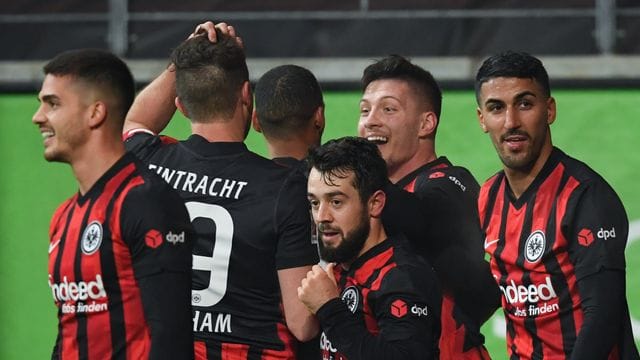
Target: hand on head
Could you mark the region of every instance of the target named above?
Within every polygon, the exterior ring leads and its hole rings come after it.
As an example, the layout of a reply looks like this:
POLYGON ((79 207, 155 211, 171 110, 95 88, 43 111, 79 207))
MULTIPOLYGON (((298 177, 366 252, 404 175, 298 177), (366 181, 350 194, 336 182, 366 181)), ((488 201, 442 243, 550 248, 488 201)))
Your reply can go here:
POLYGON ((237 35, 234 27, 223 22, 215 24, 211 21, 207 21, 196 26, 193 33, 189 35, 188 39, 198 36, 202 36, 206 35, 211 42, 217 42, 216 28, 223 34, 226 34, 234 38, 239 45, 243 48, 243 42, 241 38, 237 35))

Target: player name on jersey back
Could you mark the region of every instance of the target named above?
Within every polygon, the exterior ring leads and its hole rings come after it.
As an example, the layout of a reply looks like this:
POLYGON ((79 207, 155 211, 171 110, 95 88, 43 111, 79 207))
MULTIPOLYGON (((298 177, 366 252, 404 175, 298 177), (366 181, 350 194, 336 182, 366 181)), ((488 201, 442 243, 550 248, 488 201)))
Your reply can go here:
POLYGON ((149 169, 155 172, 176 190, 224 198, 239 199, 241 192, 249 182, 229 179, 225 179, 217 177, 211 177, 187 171, 177 170, 151 163, 149 163, 149 169))

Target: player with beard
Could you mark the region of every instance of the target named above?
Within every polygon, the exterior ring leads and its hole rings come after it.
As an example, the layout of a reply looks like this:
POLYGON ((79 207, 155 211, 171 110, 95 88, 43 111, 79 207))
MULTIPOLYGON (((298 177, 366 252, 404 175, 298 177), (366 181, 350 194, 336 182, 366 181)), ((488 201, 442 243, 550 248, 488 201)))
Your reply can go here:
POLYGON ((435 275, 429 265, 410 251, 401 236, 388 237, 380 217, 386 201, 384 189, 388 183, 386 165, 376 146, 365 139, 347 137, 330 141, 318 148, 311 150, 308 159, 310 170, 308 185, 308 196, 314 220, 318 227, 321 257, 329 263, 326 270, 316 264, 298 288, 298 296, 311 312, 317 316, 322 328, 321 349, 324 359, 437 359, 440 324, 439 314, 441 298, 435 275))
POLYGON ((556 119, 556 103, 550 92, 548 75, 540 60, 528 54, 508 51, 486 59, 478 71, 476 81, 477 114, 483 131, 489 134, 504 168, 482 186, 479 199, 480 222, 486 234, 485 249, 491 256, 491 270, 503 293, 502 304, 507 322, 507 345, 511 359, 640 359, 633 338, 625 292, 625 247, 628 235, 628 220, 624 207, 616 193, 604 179, 585 164, 567 155, 552 144, 550 126, 556 119))

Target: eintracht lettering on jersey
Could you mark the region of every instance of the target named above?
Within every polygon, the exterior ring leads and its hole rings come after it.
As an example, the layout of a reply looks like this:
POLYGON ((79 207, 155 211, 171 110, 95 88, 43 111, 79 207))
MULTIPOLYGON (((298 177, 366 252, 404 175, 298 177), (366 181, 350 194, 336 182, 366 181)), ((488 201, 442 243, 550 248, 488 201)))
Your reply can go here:
POLYGON ((248 184, 248 182, 236 180, 217 178, 219 177, 210 178, 206 175, 197 174, 197 173, 167 168, 156 164, 149 164, 149 169, 154 171, 159 175, 176 190, 217 197, 239 199, 242 191, 248 184))
POLYGON ((51 275, 49 273, 49 285, 52 291, 53 298, 56 303, 61 303, 61 309, 63 313, 88 313, 106 311, 108 310, 108 305, 106 302, 107 295, 103 283, 101 275, 96 275, 95 281, 87 281, 69 282, 66 276, 63 277, 63 281, 58 283, 53 283, 51 275))
POLYGON ((544 283, 526 285, 516 284, 514 280, 510 280, 508 285, 500 286, 506 300, 512 307, 510 311, 513 315, 521 317, 533 317, 559 310, 559 306, 557 302, 557 295, 549 276, 546 276, 544 283))

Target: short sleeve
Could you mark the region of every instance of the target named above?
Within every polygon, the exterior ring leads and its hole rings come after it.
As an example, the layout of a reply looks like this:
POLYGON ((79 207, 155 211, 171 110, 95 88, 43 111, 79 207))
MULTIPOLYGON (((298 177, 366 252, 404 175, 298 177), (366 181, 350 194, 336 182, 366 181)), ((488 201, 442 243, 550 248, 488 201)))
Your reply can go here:
POLYGON ((299 170, 293 169, 281 188, 277 200, 275 215, 276 227, 278 242, 276 252, 276 266, 277 270, 317 264, 319 260, 317 246, 312 239, 311 232, 311 221, 310 210, 306 194, 306 178, 299 170))
POLYGON ((133 130, 125 134, 123 137, 126 150, 132 153, 139 159, 144 161, 148 161, 154 153, 160 149, 164 145, 178 142, 177 140, 171 137, 160 135, 155 135, 150 130, 141 130, 139 131, 133 130))
POLYGON ((176 193, 158 179, 155 181, 148 181, 130 190, 122 205, 121 219, 123 239, 130 249, 134 268, 137 277, 144 277, 164 271, 191 272, 191 257, 193 232, 191 223, 186 209, 182 201, 176 193))
POLYGON ((569 252, 576 269, 576 275, 578 280, 599 271, 604 268, 612 270, 624 270, 625 266, 624 252, 628 235, 628 219, 624 208, 618 196, 610 186, 602 180, 585 183, 583 187, 578 189, 569 203, 567 213, 563 222, 563 227, 569 243, 569 252))

